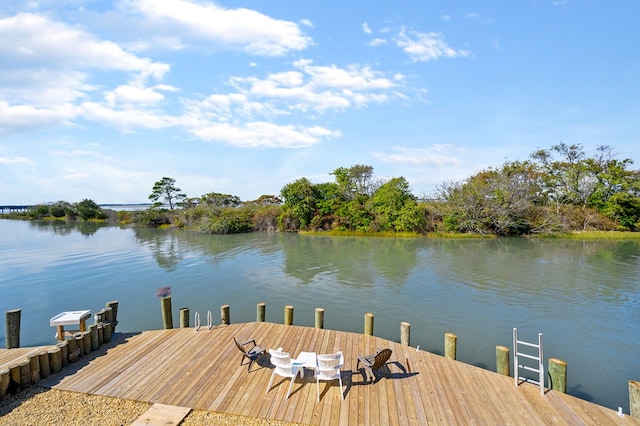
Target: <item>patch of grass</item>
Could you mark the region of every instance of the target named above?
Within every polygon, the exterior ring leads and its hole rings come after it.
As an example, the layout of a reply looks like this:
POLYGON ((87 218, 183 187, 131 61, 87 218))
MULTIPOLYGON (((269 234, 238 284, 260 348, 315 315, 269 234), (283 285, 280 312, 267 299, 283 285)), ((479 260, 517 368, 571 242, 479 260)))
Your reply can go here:
POLYGON ((622 231, 570 231, 572 232, 542 234, 530 236, 530 238, 549 238, 566 239, 589 240, 608 240, 631 239, 640 239, 640 232, 622 231))

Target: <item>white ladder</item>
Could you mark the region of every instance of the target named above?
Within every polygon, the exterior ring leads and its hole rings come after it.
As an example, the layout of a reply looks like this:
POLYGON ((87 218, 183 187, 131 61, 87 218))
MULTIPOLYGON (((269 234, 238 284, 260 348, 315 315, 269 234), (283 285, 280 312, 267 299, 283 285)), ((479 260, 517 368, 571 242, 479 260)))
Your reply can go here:
POLYGON ((517 328, 513 328, 514 365, 514 381, 516 388, 519 384, 519 380, 521 380, 538 385, 540 388, 541 395, 544 395, 544 375, 543 340, 542 333, 538 333, 538 344, 518 340, 517 335, 517 328), (520 369, 536 373, 538 373, 538 381, 529 378, 520 376, 520 369), (521 365, 519 362, 519 357, 529 360, 533 360, 538 362, 537 368, 526 365, 521 365), (520 352, 519 345, 525 346, 527 348, 537 349, 537 354, 528 353, 520 352))

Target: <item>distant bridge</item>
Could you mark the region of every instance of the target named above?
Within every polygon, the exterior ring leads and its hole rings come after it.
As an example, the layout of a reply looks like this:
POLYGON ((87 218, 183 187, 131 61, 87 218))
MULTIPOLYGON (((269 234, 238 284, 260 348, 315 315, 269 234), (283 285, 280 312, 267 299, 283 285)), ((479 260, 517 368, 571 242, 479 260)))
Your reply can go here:
MULTIPOLYGON (((131 204, 99 204, 98 206, 102 208, 114 210, 139 210, 146 209, 152 206, 152 203, 133 203, 131 204)), ((32 208, 38 205, 0 205, 0 214, 10 213, 15 212, 25 212, 32 208)))

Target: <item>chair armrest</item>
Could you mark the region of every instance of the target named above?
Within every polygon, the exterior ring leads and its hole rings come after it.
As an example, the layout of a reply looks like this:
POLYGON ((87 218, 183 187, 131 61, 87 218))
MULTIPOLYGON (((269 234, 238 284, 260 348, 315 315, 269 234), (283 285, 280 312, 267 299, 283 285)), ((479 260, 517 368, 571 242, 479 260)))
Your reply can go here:
POLYGON ((255 339, 250 339, 252 340, 249 340, 241 344, 244 346, 250 343, 253 343, 255 347, 256 344, 255 339))

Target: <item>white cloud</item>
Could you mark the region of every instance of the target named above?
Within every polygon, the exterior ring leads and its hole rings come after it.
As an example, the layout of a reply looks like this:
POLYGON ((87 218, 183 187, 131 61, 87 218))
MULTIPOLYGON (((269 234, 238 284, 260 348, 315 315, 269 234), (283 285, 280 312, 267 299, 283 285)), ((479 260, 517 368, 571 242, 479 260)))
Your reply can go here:
POLYGON ((243 125, 236 126, 226 123, 212 123, 204 127, 191 129, 191 132, 199 138, 204 140, 219 141, 234 146, 246 148, 264 147, 285 148, 300 148, 314 145, 327 138, 340 136, 340 132, 316 126, 310 127, 287 125, 279 125, 267 122, 250 122, 243 125))
POLYGON ((12 158, 0 157, 0 164, 8 165, 21 164, 32 166, 36 164, 31 160, 29 158, 23 157, 16 157, 12 158))
POLYGON ((372 155, 382 161, 392 163, 416 165, 428 164, 438 166, 453 166, 462 164, 460 159, 452 154, 457 154, 458 149, 454 146, 449 144, 437 144, 426 148, 416 148, 394 147, 391 153, 374 152, 372 155))
POLYGON ((367 22, 364 22, 362 25, 363 32, 367 34, 372 34, 372 31, 367 22))
POLYGON ((442 57, 450 58, 471 56, 471 52, 466 50, 456 50, 448 46, 444 41, 442 33, 422 33, 414 31, 408 31, 403 27, 396 38, 396 45, 401 48, 407 54, 416 62, 425 62, 438 59, 442 57))
POLYGON ((387 44, 387 40, 382 38, 374 38, 376 39, 372 39, 368 44, 370 46, 374 47, 382 45, 387 44))
POLYGON ((302 33, 296 23, 272 18, 256 11, 242 8, 234 9, 226 9, 211 3, 204 5, 184 0, 129 0, 128 5, 135 10, 139 11, 149 19, 156 22, 159 28, 175 36, 201 42, 214 42, 218 47, 240 49, 251 54, 270 56, 280 56, 292 51, 303 50, 311 44, 311 39, 302 33))

